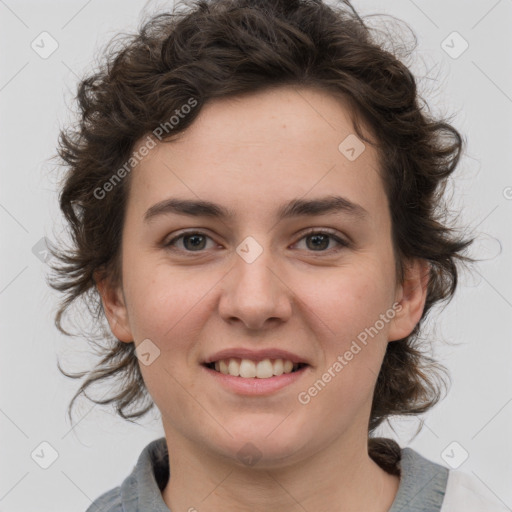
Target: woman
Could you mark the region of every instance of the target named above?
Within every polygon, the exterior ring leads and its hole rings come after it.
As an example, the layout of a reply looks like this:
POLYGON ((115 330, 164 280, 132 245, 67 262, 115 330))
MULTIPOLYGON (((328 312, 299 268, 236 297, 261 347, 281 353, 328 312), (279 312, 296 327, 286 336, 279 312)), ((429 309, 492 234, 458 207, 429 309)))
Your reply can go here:
POLYGON ((123 419, 142 417, 156 403, 166 436, 145 447, 130 477, 97 499, 88 510, 130 511, 333 510, 377 512, 503 510, 480 495, 476 479, 432 462, 391 440, 371 437, 376 428, 391 415, 424 413, 439 401, 441 390, 436 380, 444 369, 422 353, 416 342, 424 319, 434 303, 451 298, 457 286, 457 262, 471 261, 463 252, 471 244, 442 222, 442 188, 458 162, 463 142, 455 128, 422 112, 413 76, 398 58, 379 46, 348 1, 335 8, 317 1, 239 0, 197 1, 185 12, 155 16, 138 33, 109 54, 102 69, 81 82, 78 95, 81 113, 79 128, 62 132, 59 153, 69 168, 59 201, 74 234, 73 252, 56 254, 63 263, 52 286, 68 295, 56 318, 59 329, 64 312, 75 299, 87 296, 96 307, 97 319, 106 318, 113 337, 100 364, 78 391, 112 375, 121 379, 121 389, 96 403, 113 403, 123 419))

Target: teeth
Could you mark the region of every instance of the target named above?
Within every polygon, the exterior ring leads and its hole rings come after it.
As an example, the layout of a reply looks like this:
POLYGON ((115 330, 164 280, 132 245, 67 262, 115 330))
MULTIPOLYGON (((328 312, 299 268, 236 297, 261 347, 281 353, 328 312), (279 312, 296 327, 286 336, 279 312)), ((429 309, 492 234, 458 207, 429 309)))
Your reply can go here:
POLYGON ((273 369, 273 365, 270 359, 266 359, 259 362, 255 365, 256 375, 257 378, 269 378, 273 376, 274 374, 273 369))
POLYGON ((228 365, 228 374, 235 376, 239 376, 240 364, 236 359, 230 359, 228 365))
POLYGON ((283 367, 284 374, 285 373, 290 373, 293 369, 293 365, 292 361, 288 360, 284 360, 283 367))
POLYGON ((243 377, 244 378, 252 378, 256 377, 256 366, 254 362, 246 359, 244 359, 240 362, 239 369, 239 376, 243 377))
POLYGON ((274 372, 274 374, 278 376, 284 373, 284 367, 282 359, 277 359, 279 360, 275 360, 273 368, 274 372))
POLYGON ((298 365, 289 360, 278 359, 274 360, 267 359, 257 362, 247 359, 230 358, 225 360, 216 361, 214 366, 215 370, 223 374, 245 378, 259 378, 263 379, 281 375, 284 373, 291 373, 293 369, 297 369, 298 365))
MULTIPOLYGON (((219 364, 219 368, 220 372, 224 374, 228 374, 229 373, 228 369, 228 365, 225 360, 222 360, 218 362, 219 364)), ((217 369, 217 368, 218 367, 214 368, 217 369)))

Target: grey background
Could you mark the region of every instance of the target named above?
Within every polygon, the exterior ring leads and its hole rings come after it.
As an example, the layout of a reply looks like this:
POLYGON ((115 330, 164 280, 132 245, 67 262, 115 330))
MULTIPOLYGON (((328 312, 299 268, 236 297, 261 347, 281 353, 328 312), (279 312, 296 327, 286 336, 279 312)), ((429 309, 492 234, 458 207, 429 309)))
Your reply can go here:
MULTIPOLYGON (((0 155, 0 221, 2 241, 0 279, 0 335, 2 354, 0 361, 0 511, 83 511, 100 494, 120 484, 131 470, 144 446, 163 434, 157 412, 135 426, 115 417, 112 411, 81 400, 76 410, 78 425, 72 430, 65 411, 80 382, 63 377, 56 368, 57 355, 66 369, 81 370, 92 360, 84 340, 62 336, 52 324, 58 298, 44 283, 48 265, 34 254, 43 237, 51 238, 63 229, 57 203, 58 170, 51 158, 54 153, 59 128, 69 121, 77 77, 90 70, 99 49, 116 33, 136 29, 143 9, 150 13, 173 4, 164 2, 76 0, 55 2, 0 0, 0 155), (30 45, 45 30, 59 43, 56 51, 44 60, 30 45), (59 457, 45 470, 31 456, 35 449, 48 463, 51 450, 41 442, 49 442, 59 457)), ((463 274, 457 296, 431 325, 435 355, 449 368, 453 383, 446 399, 424 416, 425 428, 415 437, 418 419, 393 421, 394 431, 386 427, 379 432, 415 449, 432 460, 442 464, 469 455, 458 469, 475 475, 494 496, 512 509, 512 440, 512 332, 512 256, 512 180, 510 155, 512 110, 511 36, 512 0, 458 1, 398 0, 384 3, 358 0, 353 3, 361 14, 389 13, 409 23, 420 40, 414 62, 409 63, 419 78, 419 87, 434 113, 455 113, 453 124, 467 137, 468 149, 460 164, 453 190, 452 207, 460 212, 459 223, 470 223, 480 236, 472 254, 485 259, 472 275, 463 274), (454 59, 441 46, 448 44, 457 53, 463 40, 447 38, 455 30, 470 44, 466 51, 454 59)))

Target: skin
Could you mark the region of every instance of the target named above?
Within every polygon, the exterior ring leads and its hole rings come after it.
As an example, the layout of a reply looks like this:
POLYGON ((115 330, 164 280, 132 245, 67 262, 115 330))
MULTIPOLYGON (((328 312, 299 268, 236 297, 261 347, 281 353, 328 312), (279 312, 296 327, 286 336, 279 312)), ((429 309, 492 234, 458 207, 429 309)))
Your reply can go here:
POLYGON ((121 341, 138 345, 148 337, 160 350, 160 356, 148 366, 139 363, 146 386, 161 413, 170 456, 171 479, 161 495, 172 512, 194 509, 208 511, 388 511, 395 497, 400 479, 385 472, 367 455, 367 429, 373 393, 387 344, 408 335, 420 319, 426 299, 427 269, 425 260, 408 261, 406 280, 397 283, 389 208, 382 182, 377 155, 370 144, 356 160, 350 162, 337 147, 354 130, 346 104, 320 89, 283 86, 265 92, 209 102, 179 141, 158 144, 133 170, 122 238, 122 284, 116 287, 104 281, 97 283, 112 332, 121 341), (298 381, 268 397, 243 397, 223 388, 199 366, 207 355, 232 346, 256 349, 277 347, 304 356, 312 365, 298 381), (365 221, 340 213, 275 221, 276 208, 293 198, 316 198, 339 194, 367 210, 365 221), (356 356, 306 406, 298 402, 297 394, 313 385, 364 330, 373 324, 397 302, 400 309, 356 356), (144 224, 143 217, 148 208, 169 197, 210 200, 237 212, 231 221, 169 214, 144 224), (343 239, 353 241, 348 247, 339 246, 334 239, 319 248, 303 233, 307 228, 330 229, 343 239), (200 251, 194 251, 192 241, 178 240, 174 251, 163 245, 184 229, 198 229, 210 238, 199 239, 200 251), (235 248, 249 235, 262 247, 263 253, 250 264, 238 255, 235 248), (245 465, 236 455, 250 441, 262 457, 252 466, 245 465))

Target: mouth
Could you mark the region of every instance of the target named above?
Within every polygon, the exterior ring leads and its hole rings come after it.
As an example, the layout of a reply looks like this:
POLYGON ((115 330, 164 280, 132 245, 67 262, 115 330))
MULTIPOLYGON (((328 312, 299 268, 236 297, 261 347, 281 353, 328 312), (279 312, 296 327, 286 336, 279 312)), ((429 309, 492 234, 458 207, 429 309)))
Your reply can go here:
POLYGON ((286 359, 270 359, 268 358, 256 361, 250 359, 236 358, 228 358, 201 364, 203 366, 218 373, 244 379, 267 379, 285 374, 295 373, 310 365, 306 363, 295 363, 286 359))

